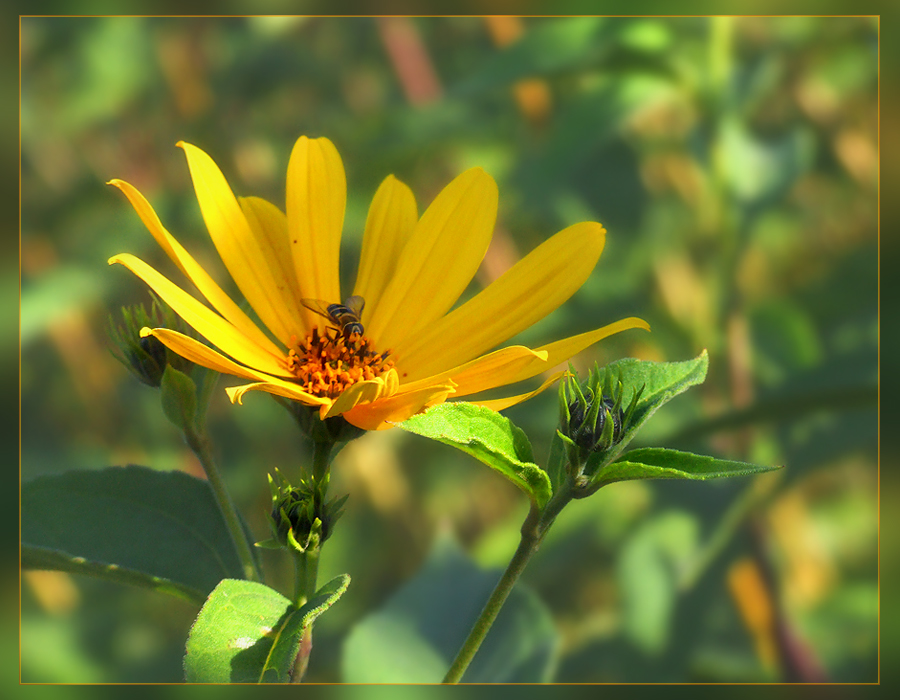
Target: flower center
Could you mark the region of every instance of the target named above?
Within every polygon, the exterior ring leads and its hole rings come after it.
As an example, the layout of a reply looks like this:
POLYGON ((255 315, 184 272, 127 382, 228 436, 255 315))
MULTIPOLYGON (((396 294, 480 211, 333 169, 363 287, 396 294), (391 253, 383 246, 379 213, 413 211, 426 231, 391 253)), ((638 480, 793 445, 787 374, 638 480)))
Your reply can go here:
POLYGON ((335 398, 348 388, 357 382, 376 378, 393 366, 393 361, 388 359, 388 351, 377 353, 373 351, 371 341, 355 332, 347 335, 334 328, 328 328, 322 333, 314 327, 304 343, 299 343, 287 353, 287 367, 295 376, 305 391, 315 396, 335 398))

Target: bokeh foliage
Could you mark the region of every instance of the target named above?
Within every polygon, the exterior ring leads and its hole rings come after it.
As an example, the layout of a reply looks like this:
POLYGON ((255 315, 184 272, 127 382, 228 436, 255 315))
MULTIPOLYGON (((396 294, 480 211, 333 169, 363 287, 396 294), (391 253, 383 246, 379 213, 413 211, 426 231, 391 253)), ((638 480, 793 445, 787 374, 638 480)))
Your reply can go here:
MULTIPOLYGON (((21 127, 22 153, 22 478, 130 463, 202 473, 160 410, 155 392, 133 381, 107 352, 104 325, 109 311, 150 297, 127 271, 105 265, 109 255, 128 251, 173 272, 122 196, 103 182, 118 176, 141 188, 167 226, 199 260, 222 273, 201 221, 178 140, 196 143, 219 163, 237 194, 263 196, 283 206, 284 175, 291 146, 300 134, 331 137, 344 158, 349 188, 342 265, 348 289, 352 283, 368 201, 389 172, 411 185, 422 210, 442 186, 465 167, 481 165, 499 181, 500 210, 495 238, 472 290, 484 285, 549 235, 579 220, 599 220, 610 233, 595 275, 564 307, 520 338, 539 343, 638 314, 654 328, 614 337, 576 358, 579 370, 625 356, 677 361, 710 351, 708 381, 659 413, 640 436, 643 442, 786 467, 780 475, 751 482, 615 484, 566 511, 524 578, 549 608, 560 632, 558 681, 773 680, 801 672, 838 681, 874 681, 877 668, 877 20, 870 18, 574 18, 489 21, 477 18, 28 18, 22 19, 21 127), (656 609, 633 605, 650 596, 656 609)), ((340 681, 342 639, 421 568, 439 529, 448 527, 482 566, 502 566, 513 550, 526 499, 501 477, 452 451, 391 430, 353 442, 336 460, 333 489, 350 493, 346 515, 325 549, 321 581, 349 572, 354 582, 342 601, 319 620, 311 680, 340 681)), ((25 573, 22 592, 22 679, 28 681, 179 681, 184 640, 197 609, 162 596, 68 575, 25 573)), ((265 471, 294 471, 305 450, 285 411, 261 395, 233 408, 220 390, 209 417, 225 474, 254 533, 267 536, 265 471)), ((556 421, 555 391, 508 411, 543 456, 556 421)), ((264 565, 286 591, 291 582, 278 557, 264 553, 264 565)))

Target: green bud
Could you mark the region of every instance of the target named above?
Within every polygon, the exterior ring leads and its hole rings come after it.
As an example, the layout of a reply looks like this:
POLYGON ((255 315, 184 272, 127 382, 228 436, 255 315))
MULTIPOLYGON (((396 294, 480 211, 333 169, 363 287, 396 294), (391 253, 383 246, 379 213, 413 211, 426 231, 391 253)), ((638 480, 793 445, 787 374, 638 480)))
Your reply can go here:
MULTIPOLYGON (((272 509, 269 515, 269 520, 275 540, 280 547, 302 552, 320 545, 331 535, 334 525, 343 513, 343 506, 349 496, 337 497, 325 502, 323 489, 305 480, 301 480, 300 485, 294 488, 276 468, 274 475, 269 475, 269 484, 272 497, 272 509)), ((267 543, 257 543, 261 546, 268 546, 267 543)))
POLYGON ((627 408, 623 409, 624 399, 624 387, 621 377, 614 381, 610 372, 604 372, 596 366, 583 383, 579 383, 577 375, 572 368, 560 384, 560 410, 559 433, 566 448, 569 473, 578 481, 592 475, 586 473, 586 468, 590 463, 592 472, 603 463, 603 459, 624 436, 643 389, 635 392, 627 408))
POLYGON ((187 330, 180 318, 154 296, 149 313, 143 305, 121 308, 121 322, 117 323, 113 316, 109 317, 108 331, 113 345, 112 354, 136 377, 143 383, 154 388, 160 387, 166 367, 170 366, 183 373, 189 373, 193 367, 193 363, 169 350, 154 336, 141 337, 141 329, 147 327, 163 327, 186 333, 187 330))

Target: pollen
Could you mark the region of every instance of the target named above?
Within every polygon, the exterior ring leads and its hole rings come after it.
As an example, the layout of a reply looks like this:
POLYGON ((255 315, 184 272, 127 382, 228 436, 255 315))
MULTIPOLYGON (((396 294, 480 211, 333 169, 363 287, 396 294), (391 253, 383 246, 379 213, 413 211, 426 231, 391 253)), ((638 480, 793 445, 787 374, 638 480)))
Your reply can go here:
POLYGON ((306 392, 319 397, 336 398, 357 382, 376 378, 393 366, 393 361, 388 358, 388 351, 378 353, 373 350, 370 339, 353 332, 348 336, 333 328, 327 328, 322 333, 318 328, 314 328, 307 336, 305 342, 298 342, 295 348, 290 349, 286 358, 287 368, 306 392))

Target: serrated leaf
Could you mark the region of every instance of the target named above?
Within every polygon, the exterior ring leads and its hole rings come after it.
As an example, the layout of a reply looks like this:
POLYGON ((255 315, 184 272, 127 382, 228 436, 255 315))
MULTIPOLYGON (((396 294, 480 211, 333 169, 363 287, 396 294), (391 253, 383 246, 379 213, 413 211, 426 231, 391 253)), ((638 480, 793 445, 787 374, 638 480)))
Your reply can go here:
POLYGON ((310 601, 298 609, 284 596, 264 584, 242 580, 225 579, 213 590, 193 625, 187 642, 184 663, 186 681, 201 683, 288 683, 299 648, 303 631, 341 596, 349 584, 350 576, 340 575, 323 586, 310 601))
MULTIPOLYGON (((421 570, 388 600, 381 609, 367 616, 355 626, 345 642, 342 663, 344 681, 350 683, 440 683, 497 582, 501 572, 478 569, 449 536, 438 539, 421 570)), ((549 611, 533 592, 520 584, 514 588, 462 680, 469 683, 546 682, 551 680, 560 639, 549 611)))
POLYGON ((221 579, 242 577, 243 571, 208 482, 180 472, 161 472, 137 465, 90 471, 71 471, 58 475, 41 477, 22 485, 22 567, 69 571, 147 587, 200 603, 221 579))
POLYGON ((542 508, 549 499, 551 494, 550 480, 546 472, 533 462, 532 448, 524 432, 505 417, 486 408, 463 402, 452 402, 438 405, 397 425, 404 430, 450 445, 467 453, 504 475, 521 489, 542 508))
POLYGON ((642 448, 627 452, 616 460, 602 469, 593 479, 593 483, 603 485, 618 481, 640 479, 680 479, 703 480, 733 476, 747 476, 775 470, 781 466, 762 466, 743 462, 727 460, 664 448, 642 448))
POLYGON ((601 381, 606 381, 607 377, 616 382, 621 374, 623 386, 623 404, 627 406, 635 393, 643 386, 643 390, 628 426, 618 442, 618 450, 623 449, 641 426, 663 405, 692 386, 700 384, 704 381, 708 367, 708 356, 705 349, 698 357, 691 360, 679 362, 660 362, 646 361, 630 358, 615 361, 600 369, 601 381))

